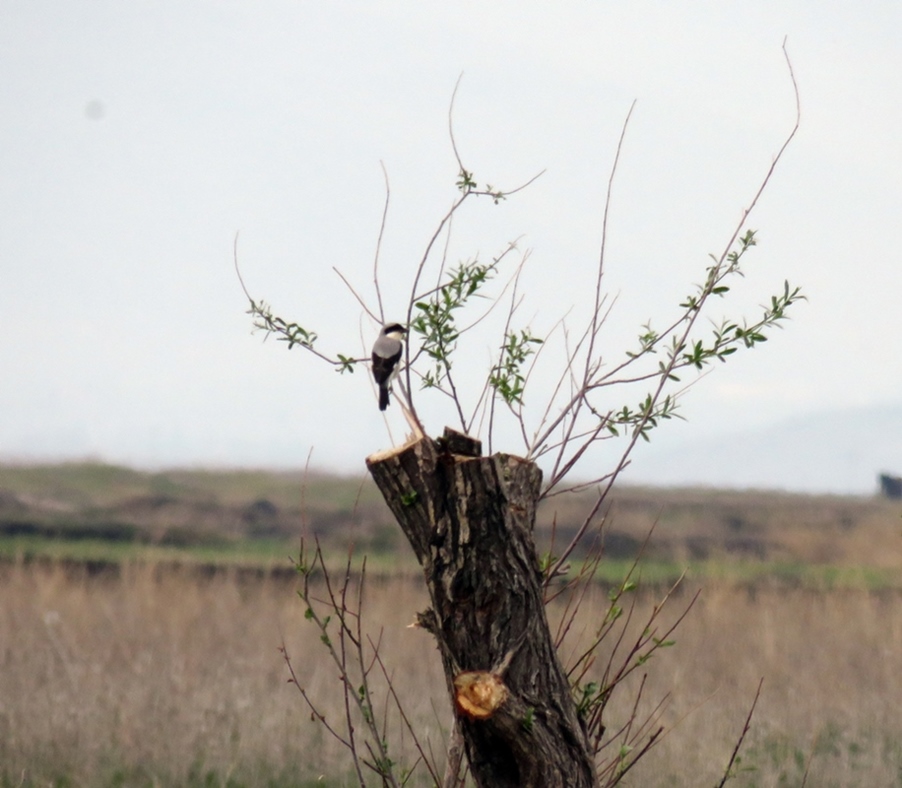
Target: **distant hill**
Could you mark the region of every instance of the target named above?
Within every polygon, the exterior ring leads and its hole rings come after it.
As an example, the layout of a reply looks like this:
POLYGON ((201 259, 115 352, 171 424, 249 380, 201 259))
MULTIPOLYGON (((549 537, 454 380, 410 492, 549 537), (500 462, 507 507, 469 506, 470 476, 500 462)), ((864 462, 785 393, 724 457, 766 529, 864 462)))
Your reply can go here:
POLYGON ((372 484, 362 485, 360 479, 311 474, 257 470, 173 470, 150 472, 100 463, 83 462, 48 465, 0 465, 0 537, 37 537, 69 541, 94 539, 175 546, 212 545, 257 538, 294 539, 302 532, 346 540, 353 537, 361 547, 395 545, 401 538, 378 491, 372 484))
MULTIPOLYGON (((302 533, 317 537, 326 548, 345 554, 350 543, 360 550, 409 555, 401 533, 374 484, 368 479, 254 470, 206 471, 173 469, 156 473, 96 463, 68 463, 53 466, 0 465, 0 553, 16 555, 26 541, 36 550, 35 542, 68 544, 97 542, 179 548, 221 548, 265 540, 287 546, 278 553, 283 561, 302 533)), ((647 487, 617 485, 605 505, 604 549, 608 558, 634 559, 654 526, 654 534, 644 550, 645 557, 665 561, 740 560, 898 569, 901 503, 872 496, 801 495, 773 492, 647 487)), ((594 492, 589 490, 544 501, 537 516, 536 539, 541 550, 569 544, 594 503, 594 492)), ((594 526, 585 544, 596 539, 594 526)))
POLYGON ((902 476, 902 404, 878 407, 837 410, 776 423, 756 430, 725 434, 719 437, 685 441, 656 448, 652 445, 638 456, 627 476, 629 482, 673 486, 701 485, 720 488, 785 490, 797 492, 839 494, 873 494, 878 490, 877 477, 881 471, 902 476))

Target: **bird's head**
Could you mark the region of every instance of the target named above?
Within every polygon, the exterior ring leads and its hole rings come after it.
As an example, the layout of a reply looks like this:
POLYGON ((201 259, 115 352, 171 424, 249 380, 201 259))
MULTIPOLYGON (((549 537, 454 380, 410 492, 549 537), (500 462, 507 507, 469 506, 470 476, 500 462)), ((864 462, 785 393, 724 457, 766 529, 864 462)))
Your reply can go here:
POLYGON ((402 340, 407 332, 407 328, 401 324, 397 323, 388 323, 382 328, 381 333, 382 336, 397 340, 402 340))

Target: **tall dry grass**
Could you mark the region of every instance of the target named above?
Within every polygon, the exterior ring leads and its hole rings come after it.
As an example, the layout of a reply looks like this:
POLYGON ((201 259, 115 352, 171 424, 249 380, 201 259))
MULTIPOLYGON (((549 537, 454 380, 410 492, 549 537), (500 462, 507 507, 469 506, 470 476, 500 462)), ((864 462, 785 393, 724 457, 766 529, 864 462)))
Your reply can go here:
MULTIPOLYGON (((18 565, 0 568, 0 773, 9 784, 43 784, 63 778, 76 785, 96 785, 125 779, 126 784, 204 784, 207 775, 239 785, 300 784, 324 774, 341 778, 346 760, 339 748, 308 717, 296 689, 287 684, 288 673, 279 650, 283 640, 302 680, 316 697, 322 697, 330 721, 339 722, 334 669, 325 661, 317 633, 305 624, 302 607, 289 581, 225 571, 211 576, 156 566, 124 566, 120 575, 89 576, 83 571, 18 565)), ((440 686, 443 680, 424 633, 406 629, 415 599, 407 580, 373 582, 369 610, 385 627, 385 647, 398 671, 417 688, 440 686)), ((427 700, 420 712, 422 730, 440 739, 436 716, 427 700)))
MULTIPOLYGON (((710 786, 718 783, 753 701, 759 681, 763 678, 762 690, 743 749, 735 786, 799 786, 807 770, 807 786, 902 786, 902 594, 898 591, 833 590, 817 591, 796 588, 736 586, 723 582, 703 588, 697 601, 675 634, 676 644, 668 651, 659 652, 646 666, 647 679, 640 716, 667 696, 660 722, 669 730, 661 741, 637 766, 630 784, 653 786, 710 786)), ((628 701, 641 676, 635 675, 607 716, 609 730, 626 720, 630 712, 628 701)), ((670 619, 683 610, 692 598, 688 587, 668 602, 670 619)), ((647 608, 655 602, 652 594, 642 594, 636 608, 647 608)))
MULTIPOLYGON (((149 566, 124 566, 119 574, 94 576, 59 566, 16 565, 0 566, 0 777, 6 785, 331 785, 350 784, 346 754, 311 718, 289 678, 279 650, 283 637, 299 677, 333 725, 342 723, 341 693, 316 631, 307 623, 290 581, 229 571, 206 576, 195 571, 149 566)), ((743 754, 737 786, 799 785, 810 758, 809 786, 902 786, 902 596, 899 592, 811 591, 773 587, 750 589, 722 583, 708 586, 676 634, 677 644, 654 657, 645 667, 648 677, 642 709, 647 711, 669 692, 661 721, 671 730, 631 774, 630 785, 715 785, 729 757, 761 677, 765 683, 743 754)), ((426 601, 412 579, 368 579, 365 608, 374 638, 382 630, 382 650, 414 725, 439 760, 450 717, 438 657, 427 633, 406 627, 426 601)), ((606 608, 604 588, 597 590, 582 608, 577 631, 587 632, 606 608)), ((632 701, 627 687, 607 711, 611 730, 629 714, 632 701)), ((392 755, 411 764, 417 755, 409 740, 393 736, 392 755)), ((638 592, 634 623, 654 604, 657 594, 638 592)), ((671 601, 668 614, 675 617, 691 596, 688 588, 671 601)))

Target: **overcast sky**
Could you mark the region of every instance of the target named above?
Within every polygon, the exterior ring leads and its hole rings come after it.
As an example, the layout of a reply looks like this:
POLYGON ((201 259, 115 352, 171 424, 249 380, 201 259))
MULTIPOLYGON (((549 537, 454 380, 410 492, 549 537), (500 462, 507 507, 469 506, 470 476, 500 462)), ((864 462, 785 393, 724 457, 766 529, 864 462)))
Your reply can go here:
MULTIPOLYGON (((358 472, 366 455, 391 443, 365 371, 342 378, 307 354, 253 334, 231 260, 237 231, 242 272, 251 293, 319 334, 322 350, 360 354, 375 332, 332 266, 372 301, 372 264, 384 199, 383 162, 392 188, 381 262, 387 316, 403 318, 414 268, 455 192, 456 165, 446 129, 450 97, 462 73, 453 122, 461 157, 480 182, 510 188, 545 170, 539 181, 500 205, 474 203, 454 221, 451 259, 491 256, 516 237, 531 252, 523 282, 522 321, 542 333, 569 310, 574 321, 588 305, 597 257, 606 183, 624 118, 635 99, 610 208, 605 288, 616 300, 601 354, 619 359, 647 319, 662 326, 704 271, 708 253, 722 250, 795 119, 794 97, 780 44, 787 43, 801 93, 802 125, 749 223, 760 234, 730 314, 754 316, 787 278, 810 297, 764 348, 735 356, 687 393, 683 422, 660 442, 745 431, 822 411, 901 403, 899 222, 902 217, 902 6, 898 2, 620 3, 206 2, 0 1, 0 457, 23 459, 95 458, 141 465, 300 466, 312 448, 314 467, 358 472)), ((441 401, 426 408, 435 434, 452 415, 441 401)), ((394 408, 388 414, 397 439, 403 431, 394 408)), ((483 370, 493 338, 473 362, 483 370)))

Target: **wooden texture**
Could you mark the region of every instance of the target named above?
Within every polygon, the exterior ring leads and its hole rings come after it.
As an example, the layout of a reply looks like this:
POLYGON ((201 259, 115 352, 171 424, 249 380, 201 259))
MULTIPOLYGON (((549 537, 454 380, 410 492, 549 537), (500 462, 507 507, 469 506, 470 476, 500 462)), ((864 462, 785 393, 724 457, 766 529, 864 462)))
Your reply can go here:
POLYGON ((454 696, 454 679, 465 671, 484 671, 499 676, 507 689, 504 702, 485 720, 459 713, 458 721, 472 775, 479 786, 498 788, 556 787, 578 788, 595 784, 594 764, 566 677, 555 652, 543 605, 541 576, 532 535, 539 492, 542 472, 534 463, 506 454, 482 457, 451 453, 448 447, 461 442, 423 438, 414 443, 367 459, 368 468, 422 565, 432 605, 418 616, 419 623, 435 636, 443 662, 449 695, 454 696))

